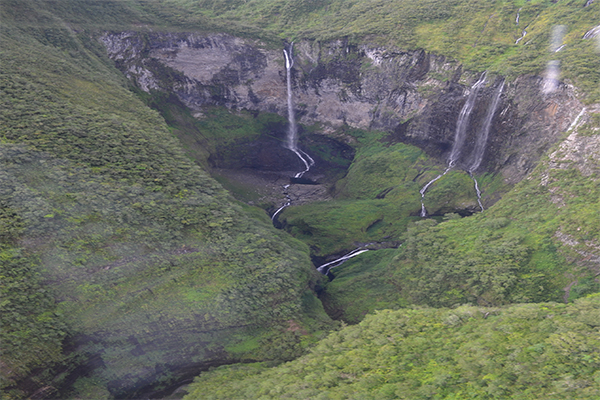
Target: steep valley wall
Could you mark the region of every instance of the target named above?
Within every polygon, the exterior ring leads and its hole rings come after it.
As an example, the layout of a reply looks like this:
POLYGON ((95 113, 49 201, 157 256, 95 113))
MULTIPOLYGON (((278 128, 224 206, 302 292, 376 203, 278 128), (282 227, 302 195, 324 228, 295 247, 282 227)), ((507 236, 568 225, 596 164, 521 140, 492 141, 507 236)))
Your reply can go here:
MULTIPOLYGON (((330 134, 343 125, 365 129, 374 129, 387 132, 390 140, 414 144, 444 164, 452 146, 458 116, 471 86, 481 74, 464 70, 457 62, 422 51, 409 52, 365 44, 357 45, 342 39, 325 43, 304 41, 294 44, 293 83, 297 117, 305 124, 321 123, 323 134, 330 134)), ((287 115, 285 69, 282 50, 267 48, 260 43, 223 34, 119 32, 106 33, 101 37, 110 57, 136 86, 147 92, 156 90, 175 93, 201 119, 203 107, 213 105, 287 115)), ((572 87, 560 82, 552 93, 543 93, 544 78, 536 76, 521 76, 506 82, 497 111, 493 119, 485 155, 478 172, 501 173, 506 183, 513 184, 524 178, 553 143, 559 140, 583 107, 576 98, 572 87)), ((495 90, 504 77, 488 76, 474 107, 463 152, 465 158, 470 154, 495 90)))

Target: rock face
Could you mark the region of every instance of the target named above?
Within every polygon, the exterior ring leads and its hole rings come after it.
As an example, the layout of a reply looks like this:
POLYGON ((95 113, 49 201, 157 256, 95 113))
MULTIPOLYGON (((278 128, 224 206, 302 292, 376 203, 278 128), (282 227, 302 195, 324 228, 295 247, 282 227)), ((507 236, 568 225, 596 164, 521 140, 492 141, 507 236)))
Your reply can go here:
MULTIPOLYGON (((445 164, 453 144, 457 120, 472 85, 481 75, 463 70, 456 62, 422 51, 409 52, 366 45, 353 45, 344 40, 325 43, 303 41, 294 45, 294 60, 293 77, 296 114, 301 123, 321 123, 325 134, 344 124, 357 128, 382 130, 389 133, 391 140, 412 143, 445 164)), ((282 51, 267 49, 258 42, 221 34, 203 35, 192 33, 154 33, 122 32, 105 34, 102 38, 109 55, 132 82, 144 91, 159 90, 173 92, 191 109, 200 112, 203 106, 214 105, 287 115, 286 100, 285 67, 282 51)), ((523 76, 505 83, 491 125, 483 161, 476 172, 501 173, 507 183, 516 183, 531 171, 541 156, 568 128, 582 108, 568 85, 560 83, 552 93, 543 93, 543 77, 523 76)), ((485 85, 479 92, 468 123, 466 140, 457 166, 465 168, 493 98, 503 78, 488 76, 485 85)))

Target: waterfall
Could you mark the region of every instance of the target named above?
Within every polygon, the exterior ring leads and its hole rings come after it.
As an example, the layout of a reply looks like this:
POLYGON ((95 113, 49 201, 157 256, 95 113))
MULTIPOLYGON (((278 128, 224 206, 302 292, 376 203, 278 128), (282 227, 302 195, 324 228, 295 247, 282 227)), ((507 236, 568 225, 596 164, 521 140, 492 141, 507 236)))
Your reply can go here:
POLYGON ((522 32, 522 36, 515 41, 515 44, 517 44, 526 36, 527 32, 528 31, 524 30, 522 32))
POLYGON ((424 203, 425 193, 430 186, 431 185, 445 175, 451 168, 452 167, 447 167, 445 171, 430 181, 420 190, 421 198, 421 211, 420 215, 421 217, 425 217, 427 216, 427 212, 424 203))
POLYGON ((454 141, 448 161, 448 165, 445 171, 430 181, 420 190, 421 198, 421 217, 427 217, 427 212, 424 203, 425 193, 431 185, 449 172, 454 166, 459 157, 466 138, 468 124, 469 118, 474 107, 478 92, 485 83, 486 75, 484 71, 478 81, 473 85, 465 103, 460 111, 455 133, 454 141))
POLYGON ((519 25, 520 15, 520 11, 522 10, 522 6, 521 9, 520 7, 516 15, 516 19, 515 21, 516 25, 519 25))
POLYGON ((578 123, 580 119, 584 114, 586 112, 586 108, 584 107, 576 117, 570 125, 566 132, 568 132, 572 130, 578 126, 578 123))
MULTIPOLYGON (((285 60, 286 70, 287 96, 288 128, 285 147, 293 152, 301 160, 304 165, 304 169, 294 175, 294 178, 299 179, 315 164, 314 160, 309 154, 298 148, 298 134, 293 101, 291 70, 294 64, 293 55, 293 42, 286 48, 284 47, 283 51, 285 60)), ((286 198, 286 202, 279 208, 275 212, 271 217, 271 220, 274 221, 276 217, 282 210, 291 205, 292 201, 287 189, 291 186, 289 184, 284 186, 284 194, 286 198)))
MULTIPOLYGON (((448 161, 448 166, 444 172, 430 181, 420 190, 421 198, 421 217, 427 217, 427 212, 424 203, 425 193, 431 185, 449 172, 454 166, 458 160, 465 142, 470 115, 474 107, 478 92, 485 83, 486 75, 485 71, 473 86, 464 105, 460 112, 455 133, 455 138, 448 161)), ((491 104, 487 111, 482 129, 479 132, 472 154, 472 161, 467 171, 473 180, 478 199, 478 203, 482 211, 484 210, 481 200, 481 192, 477 181, 473 173, 480 165, 483 159, 491 125, 494 115, 498 106, 500 97, 504 87, 504 80, 498 87, 491 104)))
POLYGON ((473 85, 464 105, 460 112, 455 133, 454 141, 448 161, 448 165, 451 169, 458 160, 460 156, 466 137, 467 129, 470 115, 473 109, 480 88, 485 84, 486 72, 484 72, 478 81, 473 85))
POLYGON ((285 201, 284 205, 277 209, 273 215, 272 215, 270 220, 275 221, 276 216, 285 208, 291 205, 292 200, 287 190, 290 186, 289 184, 283 186, 284 190, 283 194, 284 194, 286 198, 286 203, 285 201))
POLYGON ((480 165, 482 161, 490 131, 492 120, 498 106, 499 102, 504 86, 504 80, 498 87, 491 104, 487 111, 482 129, 477 137, 476 143, 473 152, 472 161, 470 166, 467 171, 473 173, 480 165))
POLYGON ((289 125, 288 130, 286 147, 292 151, 297 148, 297 128, 295 118, 295 113, 293 105, 293 99, 291 75, 291 70, 294 64, 293 55, 293 41, 287 50, 285 47, 283 50, 285 59, 286 69, 287 95, 287 99, 288 121, 289 125))
POLYGON ((597 26, 591 29, 584 34, 583 39, 590 39, 600 35, 600 25, 597 26))
POLYGON ((293 100, 293 96, 291 74, 291 70, 294 64, 293 55, 293 41, 287 49, 283 48, 286 66, 287 100, 288 118, 288 131, 287 135, 286 148, 294 152, 299 159, 303 162, 305 169, 302 171, 295 174, 294 178, 301 178, 314 164, 314 160, 305 152, 299 149, 297 145, 297 128, 293 100))
POLYGON ((499 103, 500 97, 504 87, 504 81, 501 82, 496 91, 491 104, 487 111, 484 121, 484 123, 477 137, 475 145, 472 154, 472 162, 468 169, 468 172, 474 183, 478 202, 482 212, 484 209, 481 199, 481 192, 477 181, 473 173, 478 168, 482 162, 493 118, 499 103))
POLYGON ((317 268, 318 271, 326 275, 331 269, 340 265, 344 262, 349 259, 370 250, 362 248, 357 248, 351 252, 335 260, 322 265, 317 268))
POLYGON ((472 179, 474 183, 474 186, 476 191, 478 204, 480 207, 481 211, 484 211, 484 208, 481 199, 481 191, 479 187, 478 183, 474 175, 469 171, 469 175, 472 179))

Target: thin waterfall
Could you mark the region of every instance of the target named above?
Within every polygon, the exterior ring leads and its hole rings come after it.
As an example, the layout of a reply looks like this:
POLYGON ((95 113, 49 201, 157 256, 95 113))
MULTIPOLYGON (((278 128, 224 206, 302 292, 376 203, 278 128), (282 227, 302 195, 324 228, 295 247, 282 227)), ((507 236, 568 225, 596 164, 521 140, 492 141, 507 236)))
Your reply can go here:
POLYGON ((468 173, 469 175, 472 179, 474 183, 474 186, 476 191, 478 204, 480 207, 481 211, 484 211, 484 207, 482 203, 481 196, 481 191, 479 187, 478 183, 474 175, 469 171, 468 173))
POLYGON ((583 36, 583 39, 590 39, 600 35, 600 25, 599 25, 595 27, 586 32, 583 36))
POLYGON ((314 160, 305 152, 299 149, 297 145, 298 135, 293 100, 292 82, 291 75, 291 70, 294 64, 293 55, 293 41, 287 49, 283 49, 286 65, 287 100, 288 118, 288 131, 286 144, 286 148, 294 152, 299 159, 303 162, 305 169, 302 171, 295 174, 294 178, 301 178, 314 164, 314 160))
POLYGON ((347 260, 365 252, 369 251, 368 249, 358 248, 347 254, 335 260, 322 265, 317 268, 318 271, 326 275, 331 269, 340 265, 347 260))
POLYGON ((448 161, 448 165, 451 169, 459 159, 466 138, 470 115, 474 107, 477 96, 481 87, 485 84, 486 76, 486 72, 483 72, 479 80, 474 84, 462 109, 461 110, 457 124, 454 141, 448 161))
POLYGON ((586 108, 584 107, 576 117, 570 125, 566 132, 568 132, 572 130, 578 126, 578 123, 580 119, 584 114, 586 112, 586 108))
POLYGON ((273 215, 271 216, 271 220, 274 221, 277 215, 285 208, 289 206, 290 206, 292 201, 288 191, 287 190, 290 186, 291 185, 287 184, 283 186, 284 190, 283 194, 284 194, 286 198, 286 202, 281 207, 277 209, 273 215))
POLYGON ((485 151, 493 118, 499 103, 500 98, 504 87, 504 81, 501 82, 496 91, 491 104, 487 111, 484 122, 476 141, 472 154, 472 162, 467 171, 474 182, 478 203, 482 212, 484 209, 481 199, 481 192, 477 181, 474 175, 474 171, 481 165, 485 151))
POLYGON ((498 106, 499 102, 504 86, 504 81, 498 86, 498 87, 494 96, 491 104, 487 111, 483 126, 477 138, 473 151, 472 162, 467 171, 473 173, 480 165, 483 159, 484 154, 490 131, 492 120, 498 106))
POLYGON ((286 147, 291 150, 297 149, 297 129, 293 104, 292 82, 291 77, 291 70, 294 64, 293 55, 293 42, 289 45, 289 49, 283 48, 286 66, 287 97, 288 123, 289 123, 286 147))
POLYGON ((473 85, 465 103, 460 111, 455 133, 454 141, 448 161, 448 165, 445 171, 430 181, 420 190, 421 198, 421 217, 427 217, 427 212, 424 203, 425 193, 431 185, 449 172, 458 160, 465 142, 469 118, 474 107, 477 96, 480 89, 485 83, 486 77, 486 72, 483 72, 478 81, 473 85))
MULTIPOLYGON (((294 64, 293 55, 293 42, 286 48, 284 47, 283 51, 285 60, 286 70, 287 96, 288 124, 288 129, 285 147, 295 153, 297 157, 301 160, 304 165, 304 169, 294 175, 295 180, 301 178, 315 163, 314 159, 309 154, 298 148, 298 133, 294 110, 292 84, 291 74, 291 70, 294 64)), ((271 220, 274 221, 276 217, 282 210, 291 205, 292 201, 287 189, 291 186, 288 184, 284 186, 284 194, 286 198, 286 202, 279 208, 275 212, 271 217, 271 220)))
POLYGON ((425 217, 427 216, 427 212, 424 203, 425 193, 430 186, 435 182, 445 175, 451 168, 452 167, 447 167, 445 171, 430 181, 420 190, 421 198, 421 211, 420 215, 421 217, 425 217))

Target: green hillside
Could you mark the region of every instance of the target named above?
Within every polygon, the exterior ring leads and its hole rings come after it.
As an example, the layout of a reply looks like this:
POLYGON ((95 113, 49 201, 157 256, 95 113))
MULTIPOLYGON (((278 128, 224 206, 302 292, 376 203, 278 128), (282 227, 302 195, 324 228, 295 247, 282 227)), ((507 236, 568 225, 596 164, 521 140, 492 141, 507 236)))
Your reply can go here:
POLYGON ((186 399, 307 399, 517 399, 594 399, 600 395, 600 339, 598 335, 600 303, 597 295, 567 305, 551 303, 518 305, 502 308, 481 308, 464 306, 453 309, 408 309, 395 311, 385 310, 369 315, 360 324, 346 327, 323 340, 304 357, 271 369, 262 364, 237 365, 218 368, 196 379, 186 399))
POLYGON ((267 216, 235 202, 206 172, 189 160, 161 117, 128 91, 121 75, 101 53, 101 48, 85 34, 78 35, 47 11, 30 9, 28 18, 48 19, 56 26, 33 29, 5 19, 2 28, 1 192, 2 216, 2 386, 8 398, 20 398, 39 391, 49 397, 69 394, 86 398, 102 398, 107 395, 130 396, 147 386, 165 383, 187 365, 205 366, 240 360, 288 359, 301 353, 315 332, 332 325, 311 289, 322 279, 311 266, 306 246, 272 227, 267 216), (64 388, 64 380, 72 381, 81 376, 71 388, 64 388), (296 335, 290 326, 305 333, 296 335))
MULTIPOLYGON (((599 280, 600 240, 600 42, 582 36, 600 22, 599 1, 373 0, 0 0, 0 387, 3 399, 66 399, 165 398, 178 386, 203 372, 188 388, 187 399, 316 398, 474 398, 598 398, 600 394, 599 280), (284 116, 218 107, 206 108, 204 120, 197 120, 175 94, 137 89, 117 68, 98 39, 104 32, 219 32, 255 40, 268 49, 280 49, 283 40, 325 42, 343 39, 354 45, 365 43, 401 51, 422 49, 455 60, 474 74, 484 71, 513 80, 524 75, 542 75, 550 60, 560 61, 562 79, 587 108, 586 123, 569 128, 526 178, 514 185, 489 172, 476 176, 494 206, 464 218, 452 210, 477 203, 472 180, 464 171, 453 170, 428 192, 428 205, 442 211, 434 218, 421 219, 419 189, 446 167, 420 148, 394 139, 392 133, 343 127, 328 130, 332 137, 345 139, 355 155, 344 176, 331 182, 330 200, 286 208, 278 218, 283 229, 275 229, 264 207, 250 187, 228 183, 231 194, 211 176, 211 157, 234 158, 233 147, 284 130, 284 116), (375 241, 386 248, 362 254, 333 270, 333 281, 319 274, 311 263, 375 241), (561 51, 549 45, 553 32, 564 32, 561 51)), ((313 141, 310 150, 344 168, 349 162, 313 141)), ((301 127, 307 137, 323 127, 301 127)))

